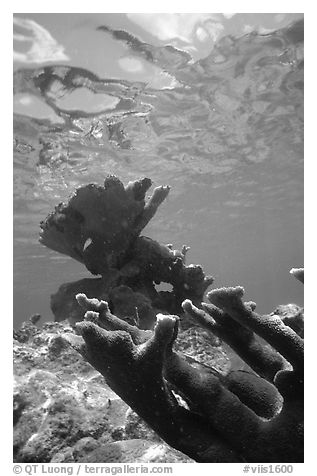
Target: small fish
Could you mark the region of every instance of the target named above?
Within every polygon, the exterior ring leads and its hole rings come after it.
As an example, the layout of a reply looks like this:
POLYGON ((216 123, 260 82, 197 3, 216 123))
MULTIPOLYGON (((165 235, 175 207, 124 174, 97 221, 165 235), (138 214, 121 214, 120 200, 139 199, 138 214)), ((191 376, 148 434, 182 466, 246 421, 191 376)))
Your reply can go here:
POLYGON ((83 251, 84 251, 91 245, 92 241, 93 240, 89 237, 90 238, 87 238, 85 242, 83 247, 83 251))

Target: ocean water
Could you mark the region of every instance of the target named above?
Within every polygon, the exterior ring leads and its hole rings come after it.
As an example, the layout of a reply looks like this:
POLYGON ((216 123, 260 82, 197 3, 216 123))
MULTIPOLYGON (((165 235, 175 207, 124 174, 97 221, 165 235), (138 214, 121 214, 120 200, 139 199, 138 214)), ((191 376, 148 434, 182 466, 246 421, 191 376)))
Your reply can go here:
POLYGON ((125 183, 143 177, 151 177, 154 186, 170 184, 171 192, 143 234, 178 248, 185 244, 191 247, 187 261, 202 265, 206 273, 215 276, 214 287, 242 285, 246 292, 246 300, 256 301, 259 313, 270 313, 277 305, 293 302, 303 306, 303 288, 289 273, 290 268, 303 266, 303 20, 301 14, 239 14, 233 15, 181 14, 15 14, 14 118, 14 322, 16 326, 35 313, 41 313, 43 322, 54 319, 50 307, 50 296, 64 283, 91 276, 84 266, 41 245, 38 241, 40 221, 79 186, 93 182, 101 185, 106 174, 115 174, 125 183))

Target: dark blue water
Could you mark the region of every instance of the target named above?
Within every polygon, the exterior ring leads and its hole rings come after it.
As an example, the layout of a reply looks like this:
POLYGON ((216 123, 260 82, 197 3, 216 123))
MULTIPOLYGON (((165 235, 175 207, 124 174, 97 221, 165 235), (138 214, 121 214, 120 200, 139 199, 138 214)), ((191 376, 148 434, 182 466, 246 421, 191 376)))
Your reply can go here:
POLYGON ((290 268, 303 266, 303 23, 298 15, 239 14, 229 18, 220 15, 193 17, 199 14, 171 17, 159 14, 142 17, 138 14, 16 14, 14 94, 14 318, 17 325, 34 313, 41 313, 43 321, 53 319, 49 304, 50 295, 63 283, 90 276, 88 271, 79 263, 47 249, 38 243, 39 223, 60 201, 65 200, 76 187, 92 182, 101 184, 108 173, 115 174, 125 183, 143 176, 151 177, 155 185, 170 184, 171 193, 143 234, 165 243, 172 243, 176 248, 186 244, 192 248, 187 257, 189 262, 202 264, 206 273, 215 276, 215 287, 238 284, 245 287, 247 300, 254 300, 260 313, 269 313, 279 304, 291 302, 303 305, 303 289, 289 273, 290 268))

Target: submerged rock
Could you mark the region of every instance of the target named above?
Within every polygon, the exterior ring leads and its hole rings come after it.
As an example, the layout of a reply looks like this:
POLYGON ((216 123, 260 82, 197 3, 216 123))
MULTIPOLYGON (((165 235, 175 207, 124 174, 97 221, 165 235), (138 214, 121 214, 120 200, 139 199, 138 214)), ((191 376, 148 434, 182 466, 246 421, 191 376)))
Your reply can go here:
POLYGON ((20 329, 14 333, 14 404, 13 408, 14 420, 14 458, 15 462, 41 463, 52 462, 56 463, 87 462, 97 463, 104 462, 193 462, 190 458, 175 450, 162 441, 107 385, 103 377, 62 339, 62 334, 72 332, 72 328, 64 324, 56 323, 45 323, 41 329, 30 322, 25 322, 20 329))

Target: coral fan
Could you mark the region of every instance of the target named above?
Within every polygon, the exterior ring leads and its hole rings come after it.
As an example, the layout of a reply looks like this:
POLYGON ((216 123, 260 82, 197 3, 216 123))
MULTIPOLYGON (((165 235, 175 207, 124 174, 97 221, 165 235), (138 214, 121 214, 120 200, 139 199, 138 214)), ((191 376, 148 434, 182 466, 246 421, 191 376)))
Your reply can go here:
MULTIPOLYGON (((303 312, 295 306, 281 307, 270 315, 260 316, 255 311, 255 302, 243 302, 244 290, 241 286, 211 290, 207 296, 210 303, 203 303, 204 293, 214 279, 205 275, 201 266, 185 264, 186 246, 178 251, 139 234, 168 193, 169 187, 156 188, 151 199, 145 205, 144 196, 151 183, 149 179, 143 179, 124 187, 118 179, 111 177, 105 180, 105 189, 92 185, 79 189, 66 205, 60 204, 43 224, 41 240, 45 245, 82 261, 92 273, 101 274, 101 278, 65 284, 52 299, 52 306, 58 319, 68 318, 74 325, 78 334, 66 333, 64 339, 104 376, 107 384, 118 395, 167 443, 199 462, 285 462, 303 462, 303 312), (192 328, 202 328, 216 348, 222 340, 247 364, 249 369, 216 368, 208 359, 201 361, 184 351, 184 334, 192 328), (158 291, 155 285, 163 281, 172 285, 172 292, 158 291), (177 342, 181 337, 182 343, 178 347, 177 342)), ((303 269, 293 269, 290 273, 303 282, 303 269)))
POLYGON ((57 206, 54 212, 47 217, 45 221, 41 223, 42 231, 40 240, 44 245, 69 256, 85 264, 88 269, 94 274, 103 274, 111 268, 116 267, 134 239, 146 225, 155 213, 158 207, 166 197, 169 191, 169 187, 157 187, 150 199, 145 205, 145 194, 151 185, 151 180, 146 178, 129 183, 126 188, 116 176, 108 176, 104 182, 104 188, 91 183, 78 189, 66 205, 62 203, 57 206))

